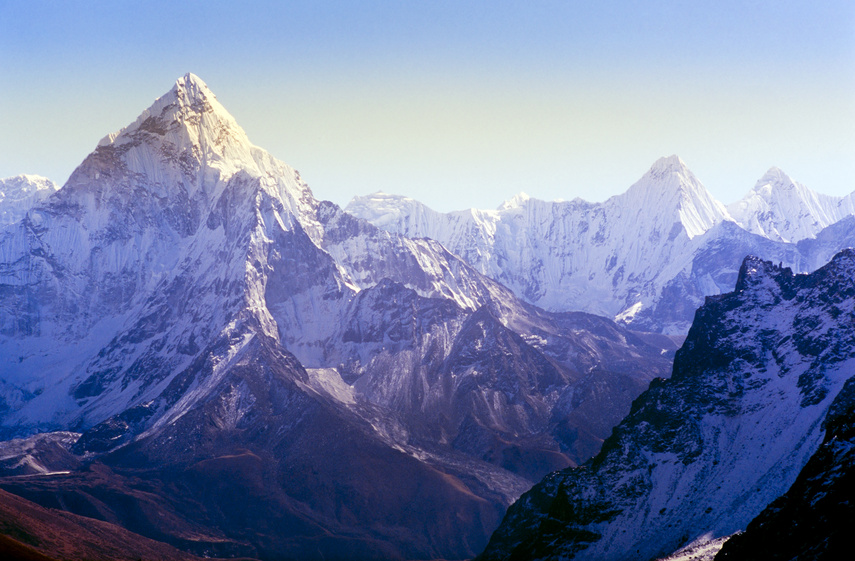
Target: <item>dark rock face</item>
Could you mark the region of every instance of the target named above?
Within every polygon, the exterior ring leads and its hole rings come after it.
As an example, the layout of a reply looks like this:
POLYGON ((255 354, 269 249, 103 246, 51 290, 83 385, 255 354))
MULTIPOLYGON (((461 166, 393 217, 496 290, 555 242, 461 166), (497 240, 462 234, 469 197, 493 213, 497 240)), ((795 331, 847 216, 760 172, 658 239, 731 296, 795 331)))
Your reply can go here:
POLYGON ((709 298, 698 312, 685 343, 676 356, 672 378, 655 382, 634 402, 630 414, 614 430, 598 455, 585 466, 552 474, 519 499, 511 508, 480 559, 651 559, 668 554, 702 536, 721 537, 743 529, 770 502, 788 489, 822 440, 822 422, 846 382, 855 366, 855 280, 855 252, 848 250, 837 255, 827 266, 809 275, 797 275, 756 258, 745 258, 734 293, 709 298))
POLYGON ((821 447, 809 460, 791 488, 783 495, 774 501, 749 524, 745 532, 735 536, 726 542, 715 560, 745 560, 762 559, 787 561, 795 559, 801 560, 844 559, 851 555, 851 532, 855 517, 855 378, 851 378, 832 404, 825 423, 826 435, 821 447))

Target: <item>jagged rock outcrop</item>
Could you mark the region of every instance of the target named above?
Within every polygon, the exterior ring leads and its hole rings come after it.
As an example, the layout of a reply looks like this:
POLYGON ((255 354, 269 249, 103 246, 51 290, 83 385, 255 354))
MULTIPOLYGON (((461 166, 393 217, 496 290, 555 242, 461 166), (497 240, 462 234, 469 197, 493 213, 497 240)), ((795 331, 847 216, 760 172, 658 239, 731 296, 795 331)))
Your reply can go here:
POLYGON ((823 440, 823 422, 854 370, 855 356, 855 250, 845 250, 816 272, 802 276, 757 258, 745 258, 734 293, 711 297, 698 311, 686 342, 676 355, 673 375, 669 380, 656 381, 634 402, 631 413, 616 427, 598 455, 586 465, 551 474, 512 505, 480 559, 653 559, 667 555, 690 542, 727 536, 743 529, 772 501, 787 491, 823 440))

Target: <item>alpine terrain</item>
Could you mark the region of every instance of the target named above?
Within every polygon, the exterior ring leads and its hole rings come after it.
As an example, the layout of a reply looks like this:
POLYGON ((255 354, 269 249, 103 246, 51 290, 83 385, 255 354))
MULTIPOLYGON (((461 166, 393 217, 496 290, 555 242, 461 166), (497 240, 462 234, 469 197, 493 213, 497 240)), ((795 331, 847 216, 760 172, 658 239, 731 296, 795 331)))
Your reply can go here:
MULTIPOLYGON (((130 125, 104 138, 58 191, 28 208, 0 230, 0 434, 0 487, 41 505, 102 520, 195 554, 283 559, 463 559, 480 552, 511 502, 549 472, 590 459, 650 381, 668 375, 677 345, 667 336, 633 332, 607 319, 581 312, 545 311, 525 302, 435 241, 388 232, 314 197, 297 172, 253 144, 199 77, 187 74, 130 125)), ((706 224, 720 221, 725 211, 712 203, 707 214, 691 218, 706 224)), ((678 232, 686 244, 697 230, 678 232)))
POLYGON ((851 527, 851 425, 855 363, 855 249, 838 253, 829 264, 810 274, 794 275, 791 270, 751 256, 744 260, 734 292, 712 297, 700 308, 683 347, 677 352, 671 379, 655 381, 634 403, 630 414, 615 429, 598 455, 584 466, 553 473, 514 503, 480 559, 657 559, 682 547, 747 531, 727 542, 719 555, 724 559, 815 558, 841 551, 845 527, 851 527))

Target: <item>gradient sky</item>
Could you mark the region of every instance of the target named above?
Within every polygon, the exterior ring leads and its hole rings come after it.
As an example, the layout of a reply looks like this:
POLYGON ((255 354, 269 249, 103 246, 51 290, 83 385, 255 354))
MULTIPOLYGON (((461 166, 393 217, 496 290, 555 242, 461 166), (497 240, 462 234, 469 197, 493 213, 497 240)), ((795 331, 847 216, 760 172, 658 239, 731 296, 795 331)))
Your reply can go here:
POLYGON ((128 124, 188 70, 203 78, 256 144, 300 170, 317 197, 344 204, 353 196, 379 190, 411 196, 438 210, 495 207, 521 190, 536 198, 602 200, 629 187, 660 157, 678 153, 718 200, 728 203, 741 198, 770 166, 777 166, 815 191, 838 195, 855 191, 855 4, 851 0, 820 2, 754 1, 614 2, 536 1, 239 1, 0 1, 0 177, 26 173, 42 174, 62 183, 103 136, 128 124))

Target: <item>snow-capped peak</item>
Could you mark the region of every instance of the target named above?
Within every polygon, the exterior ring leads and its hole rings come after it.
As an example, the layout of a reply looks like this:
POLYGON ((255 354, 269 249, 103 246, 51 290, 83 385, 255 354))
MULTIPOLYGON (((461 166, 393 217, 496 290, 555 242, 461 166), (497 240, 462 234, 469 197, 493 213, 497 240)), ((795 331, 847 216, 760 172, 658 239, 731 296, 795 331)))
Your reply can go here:
POLYGON ((0 179, 0 226, 14 223, 21 219, 29 209, 58 190, 58 186, 52 181, 44 177, 36 175, 23 174, 17 176, 0 179))
POLYGON ((689 238, 703 234, 714 225, 730 218, 726 208, 713 197, 677 155, 660 158, 654 163, 646 174, 623 194, 612 197, 611 201, 618 203, 625 208, 636 209, 654 213, 657 220, 671 220, 682 224, 689 238))
POLYGON ((507 210, 521 207, 532 198, 524 192, 520 192, 512 198, 506 201, 499 206, 497 210, 507 210))
POLYGON ((177 80, 171 91, 178 97, 186 103, 192 104, 197 101, 202 101, 216 97, 203 80, 193 73, 189 72, 177 80))
POLYGON ((815 237, 820 230, 855 212, 851 197, 843 198, 824 195, 815 192, 794 180, 779 168, 773 166, 761 178, 744 198, 726 207, 731 215, 746 230, 779 241, 796 242, 802 239, 815 237))
POLYGON ((367 215, 373 218, 390 215, 397 217, 410 213, 414 210, 427 207, 414 199, 401 195, 394 195, 380 191, 376 191, 369 195, 353 197, 347 205, 346 211, 359 216, 367 215))
POLYGON ((180 148, 186 148, 190 145, 196 145, 204 149, 203 155, 208 155, 208 151, 219 152, 226 145, 247 150, 251 145, 245 133, 202 80, 189 72, 177 80, 172 89, 159 98, 130 125, 105 137, 99 142, 98 146, 118 145, 139 140, 138 135, 143 134, 165 136, 167 140, 180 148))
POLYGON ((368 220, 382 228, 396 231, 392 226, 407 216, 421 216, 426 213, 431 214, 435 212, 423 204, 409 197, 378 191, 365 196, 355 196, 348 204, 345 210, 350 213, 368 220))
POLYGON ((366 196, 354 196, 347 207, 364 207, 372 209, 375 211, 389 211, 393 210, 397 211, 402 205, 410 205, 418 202, 413 199, 406 196, 386 193, 379 190, 366 196))
POLYGON ((195 198, 197 193, 204 193, 203 198, 210 202, 228 180, 241 172, 261 182, 267 190, 298 215, 296 207, 312 207, 315 202, 309 190, 294 169, 252 144, 243 130, 202 80, 189 72, 177 80, 168 92, 155 100, 132 124, 101 139, 96 150, 72 175, 68 183, 87 190, 109 171, 111 185, 126 181, 141 185, 160 198, 173 196, 195 198), (119 171, 123 175, 121 180, 114 174, 119 171))
POLYGON ((38 192, 46 192, 50 194, 58 189, 58 185, 49 179, 42 176, 30 174, 21 174, 19 175, 0 179, 0 202, 7 200, 12 200, 38 192))
POLYGON ((688 168, 683 160, 677 154, 672 154, 672 155, 659 158, 653 163, 650 169, 650 173, 665 173, 675 171, 683 172, 688 171, 688 168))
POLYGON ((629 189, 632 190, 653 190, 663 193, 679 192, 691 196, 707 196, 711 198, 705 188, 678 155, 672 155, 667 157, 663 157, 654 162, 646 174, 629 189))
POLYGON ((780 168, 773 166, 759 179, 752 190, 756 192, 767 192, 773 189, 791 189, 798 188, 807 189, 803 186, 798 184, 780 168))

